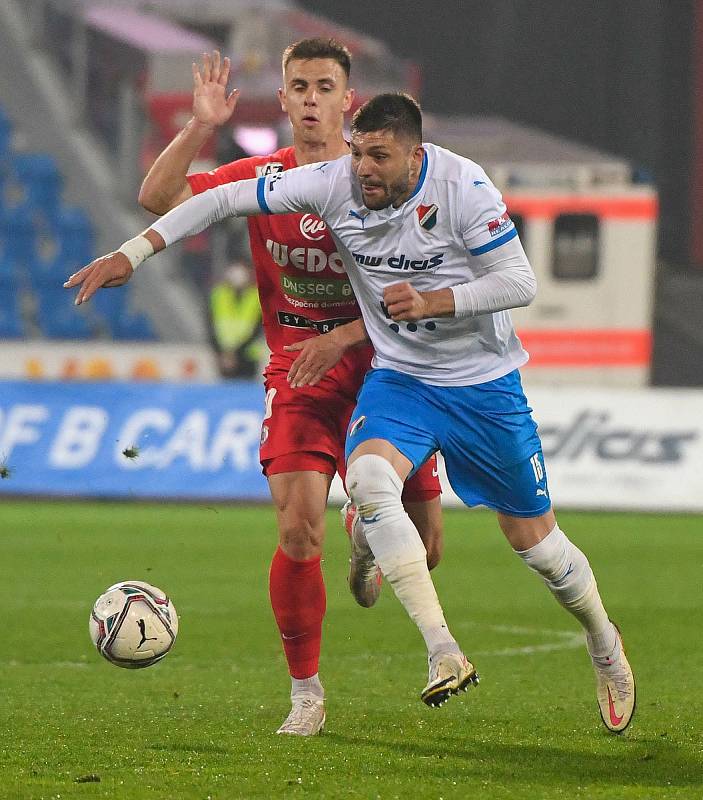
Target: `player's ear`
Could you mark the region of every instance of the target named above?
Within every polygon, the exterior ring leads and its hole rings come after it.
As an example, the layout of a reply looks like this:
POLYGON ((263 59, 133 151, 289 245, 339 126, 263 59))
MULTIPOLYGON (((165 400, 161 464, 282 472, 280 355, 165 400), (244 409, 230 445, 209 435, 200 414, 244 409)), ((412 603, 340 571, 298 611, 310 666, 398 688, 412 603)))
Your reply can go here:
POLYGON ((355 95, 355 90, 349 87, 345 92, 343 107, 343 112, 349 111, 352 105, 355 95))
POLYGON ((418 144, 413 147, 412 158, 413 161, 420 170, 421 168, 424 157, 424 149, 421 144, 418 144))
POLYGON ((283 112, 287 114, 286 93, 283 88, 279 88, 277 91, 279 101, 283 112))

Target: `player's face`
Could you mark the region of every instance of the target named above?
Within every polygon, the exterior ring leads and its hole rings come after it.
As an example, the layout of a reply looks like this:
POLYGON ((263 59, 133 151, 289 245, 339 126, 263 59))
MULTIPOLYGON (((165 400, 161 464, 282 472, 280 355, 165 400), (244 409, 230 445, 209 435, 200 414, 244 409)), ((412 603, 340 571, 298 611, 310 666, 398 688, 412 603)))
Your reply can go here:
POLYGON ((421 169, 424 151, 420 145, 412 144, 403 136, 397 137, 392 131, 375 131, 364 133, 356 133, 352 135, 351 148, 352 169, 359 181, 365 206, 373 210, 379 210, 392 205, 396 208, 408 199, 416 185, 421 169))
POLYGON ((291 60, 286 67, 284 74, 285 87, 278 90, 282 109, 288 114, 295 136, 308 143, 324 143, 333 137, 342 135, 344 114, 351 107, 354 91, 348 88, 346 75, 342 67, 333 59, 319 58, 320 59, 291 60))

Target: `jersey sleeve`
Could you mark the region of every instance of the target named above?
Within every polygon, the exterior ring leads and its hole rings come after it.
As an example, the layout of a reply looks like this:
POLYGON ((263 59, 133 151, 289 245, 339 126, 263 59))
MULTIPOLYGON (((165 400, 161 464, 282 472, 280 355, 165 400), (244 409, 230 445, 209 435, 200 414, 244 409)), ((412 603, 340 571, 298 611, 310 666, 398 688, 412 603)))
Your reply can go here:
POLYGON ((323 218, 332 191, 334 167, 329 161, 295 168, 258 179, 257 196, 261 212, 271 214, 310 212, 323 218))
POLYGON ((208 172, 191 174, 186 177, 194 196, 208 189, 231 182, 256 177, 256 167, 259 162, 254 156, 228 163, 208 172))
POLYGON ((254 179, 227 182, 228 183, 208 189, 186 200, 174 208, 151 225, 151 229, 160 234, 167 246, 182 239, 200 232, 216 222, 230 216, 234 217, 249 216, 261 213, 261 209, 258 194, 258 181, 254 179))
POLYGON ((496 249, 517 237, 517 231, 507 212, 506 206, 500 193, 482 169, 477 168, 467 172, 466 177, 462 182, 461 191, 462 212, 461 229, 464 243, 470 255, 479 256, 496 249))
POLYGON ((314 164, 259 178, 231 181, 206 190, 186 200, 151 225, 151 229, 160 234, 167 246, 186 237, 196 234, 218 221, 230 216, 237 217, 261 214, 281 214, 307 211, 322 217, 329 197, 331 181, 318 166, 314 164))

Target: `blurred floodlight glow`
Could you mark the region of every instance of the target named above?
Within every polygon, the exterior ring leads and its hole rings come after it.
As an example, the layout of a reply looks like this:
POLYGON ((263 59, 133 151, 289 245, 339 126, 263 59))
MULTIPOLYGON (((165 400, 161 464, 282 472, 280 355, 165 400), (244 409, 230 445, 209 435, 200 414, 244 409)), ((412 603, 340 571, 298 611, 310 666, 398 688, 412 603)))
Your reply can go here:
POLYGON ((246 126, 236 126, 233 131, 233 137, 236 143, 248 153, 252 155, 266 155, 274 152, 277 148, 278 138, 276 130, 270 127, 246 126))

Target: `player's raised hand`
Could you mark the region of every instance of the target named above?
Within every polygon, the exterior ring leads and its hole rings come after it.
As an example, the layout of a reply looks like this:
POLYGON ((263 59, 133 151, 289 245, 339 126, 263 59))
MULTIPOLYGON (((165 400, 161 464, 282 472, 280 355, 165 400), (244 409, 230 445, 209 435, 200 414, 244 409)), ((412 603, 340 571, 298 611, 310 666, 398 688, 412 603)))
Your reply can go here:
POLYGON ((98 289, 115 287, 123 285, 131 278, 134 271, 128 258, 124 253, 117 251, 95 260, 90 264, 70 276, 63 286, 68 289, 80 287, 74 303, 78 306, 92 297, 98 289))
POLYGON ((239 90, 234 89, 228 96, 226 92, 231 66, 230 58, 226 57, 222 60, 219 51, 215 50, 212 54, 204 53, 202 59, 202 68, 194 62, 192 66, 194 83, 193 106, 193 114, 195 119, 203 125, 217 127, 225 123, 231 116, 235 108, 239 95, 239 90))
POLYGON ((383 300, 389 315, 395 321, 416 321, 428 317, 428 309, 426 299, 409 283, 403 282, 388 286, 384 289, 383 300))
POLYGON ((343 355, 346 348, 332 332, 319 336, 315 336, 300 342, 284 346, 284 350, 291 352, 299 351, 299 354, 291 366, 287 378, 288 382, 292 388, 300 388, 307 385, 314 386, 323 378, 325 374, 337 364, 343 355))

